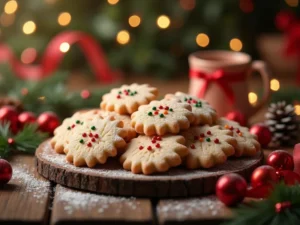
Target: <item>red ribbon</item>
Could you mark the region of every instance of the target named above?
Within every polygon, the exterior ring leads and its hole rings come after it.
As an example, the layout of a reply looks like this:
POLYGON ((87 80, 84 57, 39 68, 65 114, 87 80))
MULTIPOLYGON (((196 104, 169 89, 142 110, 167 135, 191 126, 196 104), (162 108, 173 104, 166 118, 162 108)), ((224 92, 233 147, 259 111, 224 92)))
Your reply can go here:
POLYGON ((35 80, 44 78, 52 74, 57 68, 65 55, 66 54, 60 51, 60 45, 64 42, 68 43, 70 46, 76 44, 80 47, 87 59, 95 75, 97 80, 107 83, 111 82, 117 79, 116 75, 112 72, 109 66, 104 53, 102 49, 99 45, 96 40, 89 35, 85 33, 76 31, 67 31, 59 34, 52 39, 49 43, 43 55, 41 60, 41 64, 37 65, 26 65, 20 62, 15 56, 11 49, 5 44, 0 44, 0 62, 7 62, 11 65, 12 69, 17 76, 23 79, 33 79, 35 80))
POLYGON ((220 86, 221 87, 228 98, 231 104, 234 104, 235 100, 235 97, 232 88, 230 87, 230 83, 243 81, 245 78, 245 74, 244 72, 236 73, 225 73, 224 70, 220 69, 210 74, 208 74, 198 70, 190 70, 190 78, 194 78, 203 79, 203 84, 198 93, 198 97, 202 98, 204 97, 207 90, 207 89, 212 82, 214 82, 220 86))

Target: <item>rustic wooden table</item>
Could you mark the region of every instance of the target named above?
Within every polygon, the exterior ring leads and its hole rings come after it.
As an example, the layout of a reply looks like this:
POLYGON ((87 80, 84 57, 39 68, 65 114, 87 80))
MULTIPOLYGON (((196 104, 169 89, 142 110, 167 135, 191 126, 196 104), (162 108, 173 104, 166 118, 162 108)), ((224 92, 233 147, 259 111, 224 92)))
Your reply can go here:
MULTIPOLYGON (((50 182, 42 177, 36 172, 34 156, 22 155, 16 155, 9 159, 12 164, 14 173, 12 179, 9 183, 0 188, 0 224, 73 224, 169 224, 178 224, 184 222, 184 224, 217 224, 231 217, 232 213, 230 209, 226 207, 213 196, 208 196, 196 198, 174 199, 145 199, 118 197, 101 195, 70 189, 50 182)), ((187 91, 187 84, 185 80, 186 86, 176 83, 168 90, 164 86, 164 92, 168 92, 171 90, 176 90, 187 91), (181 90, 180 87, 186 87, 181 90)), ((263 113, 262 111, 251 122, 261 121, 263 113)), ((164 83, 156 84, 163 87, 164 83)))

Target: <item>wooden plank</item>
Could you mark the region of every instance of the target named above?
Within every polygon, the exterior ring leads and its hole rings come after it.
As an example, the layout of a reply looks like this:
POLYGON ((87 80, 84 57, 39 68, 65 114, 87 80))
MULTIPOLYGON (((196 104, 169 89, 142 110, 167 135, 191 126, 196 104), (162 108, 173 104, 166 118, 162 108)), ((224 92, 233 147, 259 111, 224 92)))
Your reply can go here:
POLYGON ((218 224, 231 217, 232 213, 230 209, 217 200, 216 196, 209 196, 197 198, 177 199, 160 200, 157 206, 156 212, 159 224, 161 225, 182 224, 184 221, 184 224, 218 224))
POLYGON ((58 185, 57 184, 54 200, 51 220, 51 224, 60 224, 68 225, 66 224, 84 223, 85 225, 92 224, 152 224, 152 208, 150 200, 146 199, 127 198, 93 194, 93 193, 79 191, 71 189, 58 185))
POLYGON ((43 224, 48 218, 48 207, 50 192, 50 182, 41 177, 36 171, 34 157, 26 155, 18 155, 13 157, 9 160, 13 168, 13 179, 7 184, 0 188, 0 225, 9 224, 43 224))

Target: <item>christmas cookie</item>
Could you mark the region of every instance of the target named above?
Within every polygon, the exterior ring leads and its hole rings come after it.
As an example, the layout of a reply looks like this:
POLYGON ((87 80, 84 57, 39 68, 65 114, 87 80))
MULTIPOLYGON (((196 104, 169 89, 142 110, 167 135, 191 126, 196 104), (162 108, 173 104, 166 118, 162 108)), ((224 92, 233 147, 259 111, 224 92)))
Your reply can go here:
POLYGON ((137 112, 133 113, 131 116, 132 121, 131 122, 132 127, 134 127, 137 133, 144 134, 148 136, 157 135, 163 135, 169 133, 177 134, 180 130, 189 128, 191 123, 194 121, 194 116, 191 111, 191 107, 188 103, 183 103, 173 100, 163 100, 159 101, 153 101, 147 105, 140 106, 137 112))
POLYGON ((147 104, 153 100, 157 98, 158 92, 157 88, 152 87, 146 84, 138 85, 140 84, 132 84, 130 85, 123 85, 119 88, 112 89, 110 93, 104 95, 101 102, 100 106, 102 110, 109 111, 114 111, 120 114, 131 114, 136 111, 137 111, 139 106, 147 104))
POLYGON ((203 168, 210 168, 218 164, 224 163, 227 159, 227 157, 233 155, 235 152, 234 146, 236 145, 236 140, 231 136, 233 131, 227 130, 222 130, 219 126, 215 126, 211 127, 207 125, 203 126, 192 127, 185 131, 181 133, 186 139, 186 144, 189 150, 189 153, 186 158, 185 163, 186 167, 190 169, 203 168))
POLYGON ((256 136, 250 133, 248 128, 240 126, 239 123, 223 118, 218 119, 218 124, 223 128, 221 129, 226 129, 231 131, 233 132, 233 136, 236 140, 237 141, 237 145, 235 147, 236 153, 235 151, 235 156, 239 157, 240 156, 254 156, 260 149, 261 148, 259 143, 256 139, 256 136))
POLYGON ((185 139, 181 136, 155 136, 151 137, 142 135, 136 138, 132 139, 127 148, 126 152, 120 157, 120 161, 123 165, 123 169, 130 170, 134 173, 150 174, 158 172, 163 172, 167 171, 171 167, 179 166, 182 162, 182 158, 188 154, 188 149, 184 145, 185 139))
POLYGON ((193 114, 195 115, 195 119, 193 123, 194 125, 203 124, 207 124, 211 125, 215 123, 217 119, 217 115, 215 110, 205 101, 201 99, 197 98, 181 92, 177 92, 174 94, 167 94, 164 99, 172 99, 187 103, 191 105, 193 114))
POLYGON ((65 146, 66 157, 67 161, 71 162, 76 166, 83 166, 94 167, 97 163, 104 164, 108 157, 113 157, 117 155, 117 150, 125 147, 127 142, 122 138, 126 135, 126 131, 122 127, 123 125, 121 121, 115 120, 111 120, 111 118, 106 118, 102 119, 97 117, 92 120, 86 120, 82 126, 75 130, 70 137, 70 142, 65 146))
POLYGON ((127 142, 136 137, 136 133, 135 129, 131 127, 131 119, 129 115, 122 115, 115 112, 108 111, 104 111, 100 109, 93 109, 95 110, 91 110, 85 114, 90 116, 93 117, 96 115, 97 115, 104 118, 108 117, 112 117, 113 119, 122 121, 124 126, 123 127, 125 131, 126 129, 127 134, 124 138, 127 142))
POLYGON ((51 140, 50 142, 52 147, 56 152, 61 154, 64 153, 64 148, 65 146, 69 141, 70 136, 73 132, 84 124, 84 118, 86 119, 91 119, 90 117, 86 117, 82 116, 85 114, 82 112, 77 112, 71 117, 64 120, 61 125, 54 130, 54 136, 51 140))

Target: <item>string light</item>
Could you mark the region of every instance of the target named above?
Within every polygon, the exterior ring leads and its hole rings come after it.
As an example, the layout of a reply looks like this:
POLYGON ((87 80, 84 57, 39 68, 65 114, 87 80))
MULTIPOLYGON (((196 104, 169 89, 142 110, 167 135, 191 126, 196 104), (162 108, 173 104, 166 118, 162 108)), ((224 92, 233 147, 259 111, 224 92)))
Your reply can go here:
POLYGON ((245 13, 250 13, 254 10, 254 6, 252 0, 240 0, 239 6, 242 12, 243 11, 245 13))
POLYGON ((196 2, 195 0, 180 0, 179 3, 181 7, 185 10, 193 10, 195 8, 196 2))
POLYGON ((300 105, 298 104, 293 106, 295 107, 294 108, 296 115, 300 115, 300 105))
POLYGON ((65 42, 61 43, 61 44, 59 48, 61 52, 65 53, 69 51, 70 47, 69 43, 65 42))
POLYGON ((71 21, 71 17, 72 18, 69 12, 63 12, 61 13, 60 13, 57 20, 59 24, 59 25, 63 26, 67 26, 71 21))
POLYGON ((35 32, 36 28, 36 26, 34 22, 32 21, 28 21, 24 23, 23 28, 23 32, 28 35, 29 34, 31 34, 35 32))
POLYGON ((116 39, 118 43, 123 45, 127 44, 130 40, 130 35, 128 31, 126 30, 122 30, 120 31, 119 31, 116 37, 116 39))
POLYGON ((280 84, 278 80, 276 79, 272 79, 270 82, 270 86, 271 90, 276 91, 278 91, 280 88, 280 84))
POLYGON ((139 26, 141 22, 141 18, 137 15, 133 15, 129 17, 128 22, 131 27, 137 27, 139 26))
POLYGON ((107 0, 108 3, 112 5, 114 5, 118 3, 120 1, 118 0, 107 0))
POLYGON ((236 51, 241 51, 243 46, 243 45, 240 39, 236 38, 232 38, 234 39, 231 39, 230 44, 229 43, 231 50, 236 51))
POLYGON ((199 33, 196 37, 196 43, 201 47, 206 47, 209 43, 210 40, 209 39, 208 35, 207 35, 203 33, 199 33))
POLYGON ((285 0, 286 4, 290 6, 291 7, 297 7, 299 4, 299 0, 285 0))
POLYGON ((256 93, 252 92, 249 92, 248 95, 248 99, 250 104, 255 105, 256 103, 258 98, 256 93))
POLYGON ((7 2, 4 7, 4 12, 7 14, 11 14, 15 13, 18 7, 18 3, 14 0, 11 0, 7 2))
POLYGON ((170 25, 170 19, 169 17, 165 15, 162 15, 158 17, 157 20, 157 24, 159 28, 164 29, 168 28, 170 25))
POLYGON ((7 27, 13 24, 15 20, 15 14, 10 14, 2 13, 0 18, 0 22, 3 27, 7 27))
POLYGON ((27 48, 22 52, 21 57, 21 61, 25 64, 29 64, 33 62, 35 61, 33 60, 35 60, 37 56, 37 52, 36 49, 32 48, 27 48))

